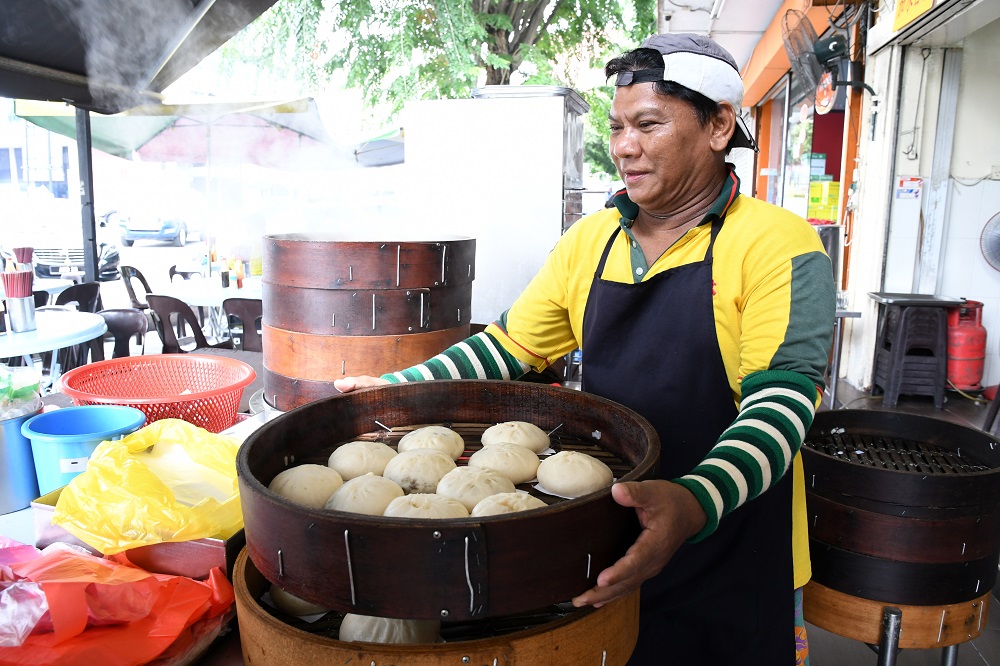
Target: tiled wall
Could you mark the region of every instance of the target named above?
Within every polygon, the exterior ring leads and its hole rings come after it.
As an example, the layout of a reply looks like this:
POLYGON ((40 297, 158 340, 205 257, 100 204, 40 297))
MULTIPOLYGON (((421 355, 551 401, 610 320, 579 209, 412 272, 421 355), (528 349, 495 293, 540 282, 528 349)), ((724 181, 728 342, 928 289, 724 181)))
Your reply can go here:
POLYGON ((983 228, 993 215, 1000 215, 1000 181, 984 180, 976 184, 964 185, 953 179, 951 185, 947 235, 944 248, 940 294, 960 297, 983 302, 983 325, 987 329, 986 362, 983 383, 987 385, 1000 383, 1000 272, 989 265, 983 256, 980 247, 980 239, 983 228))

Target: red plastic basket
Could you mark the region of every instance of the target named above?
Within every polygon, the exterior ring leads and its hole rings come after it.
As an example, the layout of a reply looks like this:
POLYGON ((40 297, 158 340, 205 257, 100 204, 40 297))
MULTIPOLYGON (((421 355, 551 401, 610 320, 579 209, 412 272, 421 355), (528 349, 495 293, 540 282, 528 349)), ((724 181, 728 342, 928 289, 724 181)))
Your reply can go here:
POLYGON ((233 426, 244 389, 255 379, 256 374, 252 367, 238 360, 217 356, 190 354, 163 354, 135 356, 96 362, 68 371, 60 377, 60 390, 72 399, 75 405, 108 404, 131 406, 144 412, 148 422, 166 418, 178 418, 216 433, 233 426))

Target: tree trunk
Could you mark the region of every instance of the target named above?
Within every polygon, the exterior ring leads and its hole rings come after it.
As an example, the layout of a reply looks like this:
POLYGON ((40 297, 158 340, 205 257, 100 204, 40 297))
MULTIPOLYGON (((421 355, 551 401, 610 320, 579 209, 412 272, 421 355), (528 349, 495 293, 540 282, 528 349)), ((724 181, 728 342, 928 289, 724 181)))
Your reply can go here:
POLYGON ((486 85, 509 85, 511 72, 510 68, 497 68, 486 66, 486 85))

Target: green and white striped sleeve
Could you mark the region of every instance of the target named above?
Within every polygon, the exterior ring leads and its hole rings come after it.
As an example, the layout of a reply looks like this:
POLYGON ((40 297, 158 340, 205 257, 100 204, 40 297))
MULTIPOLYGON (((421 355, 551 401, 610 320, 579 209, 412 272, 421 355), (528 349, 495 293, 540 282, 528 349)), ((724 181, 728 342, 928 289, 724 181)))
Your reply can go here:
POLYGON ((703 461, 691 473, 673 481, 691 490, 709 517, 706 526, 691 541, 700 541, 715 531, 721 518, 746 502, 758 496, 780 480, 789 468, 794 457, 798 452, 815 415, 816 386, 801 373, 781 370, 767 370, 750 374, 742 381, 742 396, 738 417, 723 433, 703 461))
POLYGON ((507 352, 494 337, 487 333, 483 332, 466 339, 449 348, 425 362, 397 372, 381 375, 392 383, 440 379, 517 379, 529 371, 529 367, 507 352))

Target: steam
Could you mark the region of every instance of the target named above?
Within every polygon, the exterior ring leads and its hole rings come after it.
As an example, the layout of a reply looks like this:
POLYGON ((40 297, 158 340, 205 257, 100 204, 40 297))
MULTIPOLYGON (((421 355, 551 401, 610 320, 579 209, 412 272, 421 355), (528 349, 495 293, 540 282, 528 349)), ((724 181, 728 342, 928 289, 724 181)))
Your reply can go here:
MULTIPOLYGON (((192 5, 192 0, 54 0, 55 6, 78 27, 84 48, 87 74, 91 82, 90 91, 96 107, 120 110, 150 101, 141 96, 147 85, 180 42, 184 43, 184 51, 205 54, 211 49, 199 48, 198 38, 213 49, 223 37, 207 35, 204 27, 191 29, 191 25, 198 12, 198 7, 207 0, 192 5)), ((253 18, 246 9, 236 9, 221 3, 212 8, 213 26, 219 26, 223 36, 242 27, 253 18)), ((195 65, 195 61, 183 63, 188 67, 195 65)))

